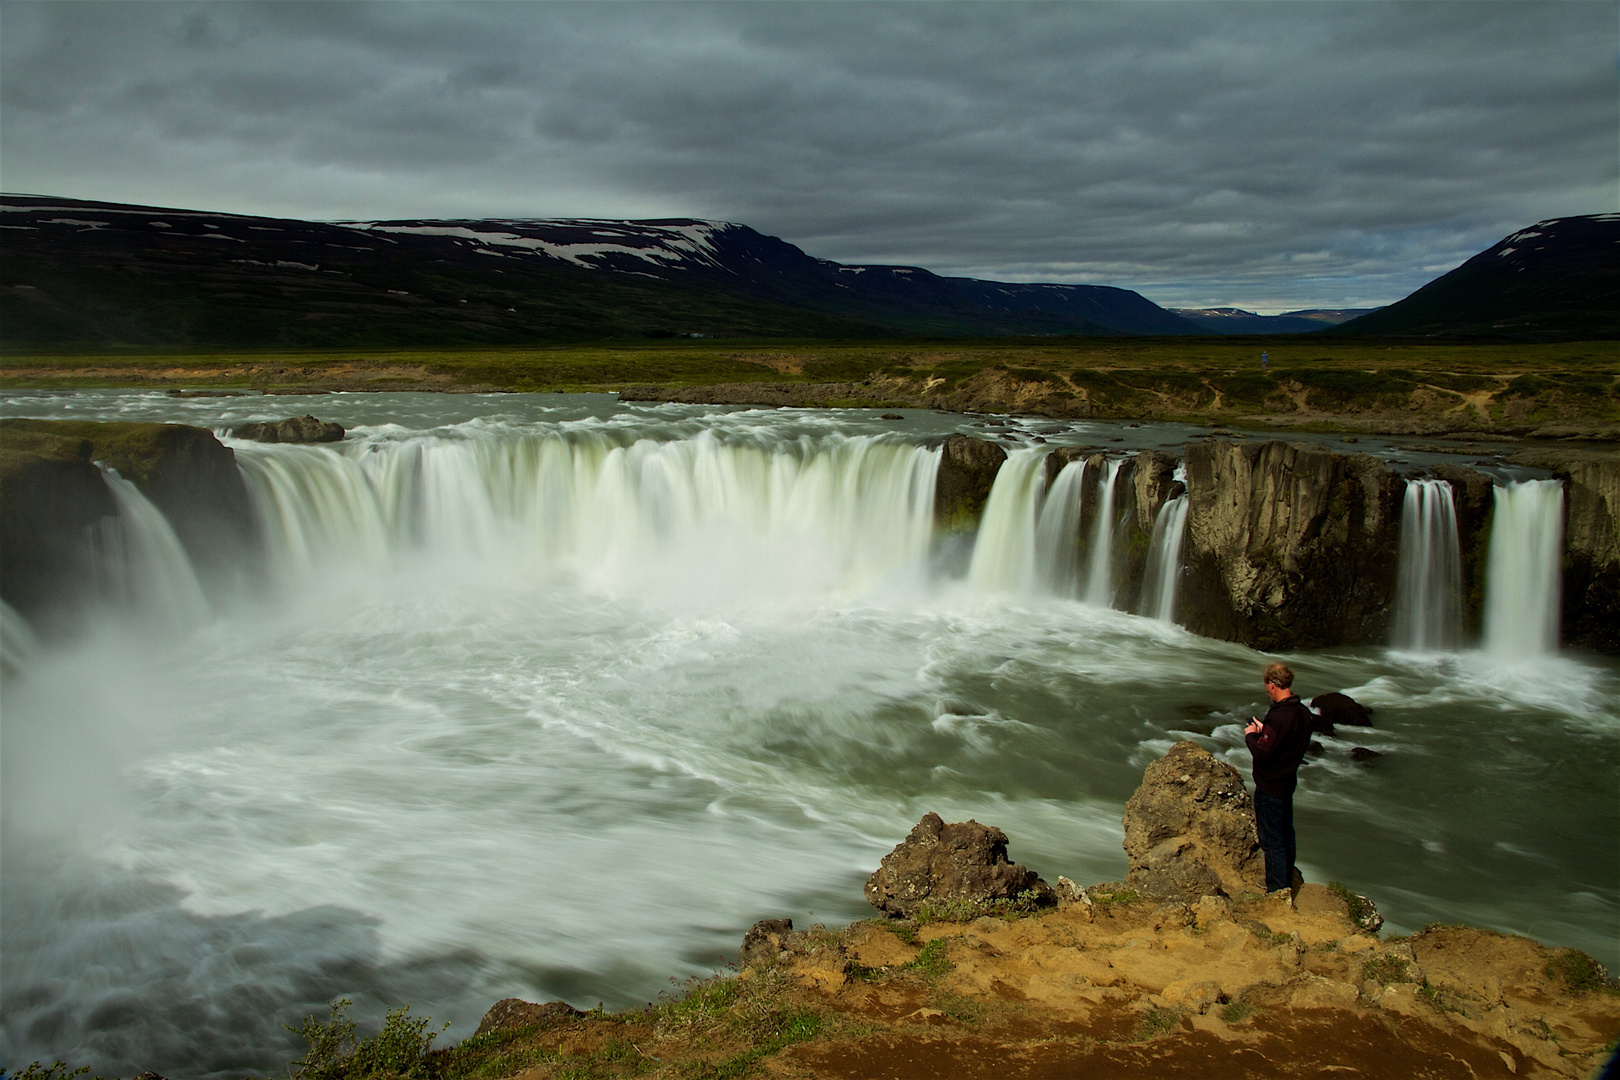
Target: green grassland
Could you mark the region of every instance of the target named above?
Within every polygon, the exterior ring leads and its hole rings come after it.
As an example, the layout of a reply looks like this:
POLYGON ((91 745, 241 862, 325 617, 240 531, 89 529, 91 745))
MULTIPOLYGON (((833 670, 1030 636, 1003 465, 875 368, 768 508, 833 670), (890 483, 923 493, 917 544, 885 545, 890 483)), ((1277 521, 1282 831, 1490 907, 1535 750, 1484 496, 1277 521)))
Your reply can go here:
POLYGON ((153 387, 297 392, 313 390, 576 391, 731 389, 713 400, 746 400, 748 387, 771 383, 777 403, 920 406, 1081 416, 1301 423, 1351 417, 1452 416, 1459 425, 1479 429, 1552 423, 1610 425, 1620 421, 1620 343, 1608 341, 1561 343, 1498 343, 1336 339, 1313 336, 1255 338, 1073 338, 873 341, 691 340, 507 348, 178 353, 112 353, 9 356, 0 362, 0 387, 153 387))

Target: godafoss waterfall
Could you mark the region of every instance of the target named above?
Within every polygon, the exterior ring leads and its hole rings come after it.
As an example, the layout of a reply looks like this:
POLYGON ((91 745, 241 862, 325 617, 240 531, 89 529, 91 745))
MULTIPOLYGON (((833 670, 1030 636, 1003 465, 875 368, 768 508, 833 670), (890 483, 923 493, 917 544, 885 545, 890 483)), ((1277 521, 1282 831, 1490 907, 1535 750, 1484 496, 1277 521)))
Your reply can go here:
MULTIPOLYGON (((62 1057, 119 1076, 150 1067, 180 1080, 278 1072, 300 1047, 284 1026, 347 996, 363 1018, 406 1002, 465 1036, 502 996, 626 1007, 725 963, 756 918, 837 922, 868 916, 860 882, 924 811, 1000 825, 1020 862, 1083 882, 1122 877, 1120 812, 1148 761, 1190 737, 1248 772, 1240 727, 1261 706, 1260 667, 1285 654, 1305 695, 1342 690, 1374 709, 1374 728, 1341 729, 1307 759, 1296 804, 1303 872, 1374 896, 1396 929, 1461 920, 1580 948, 1614 965, 1620 669, 1612 657, 1559 643, 1560 560, 1577 544, 1575 481, 1500 463, 1441 490, 1446 456, 1200 438, 1189 428, 1015 422, 990 428, 963 416, 626 405, 606 396, 334 395, 297 401, 350 430, 331 445, 262 444, 223 436, 230 424, 285 415, 287 400, 104 392, 3 398, 4 415, 85 421, 170 421, 216 430, 236 456, 228 484, 182 513, 177 478, 114 447, 62 448, 38 453, 100 508, 37 552, 38 566, 81 544, 53 599, 17 576, 4 618, 0 1052, 6 1065, 62 1057), (217 515, 241 498, 239 535, 217 515)), ((8 503, 8 538, 33 520, 8 503)))

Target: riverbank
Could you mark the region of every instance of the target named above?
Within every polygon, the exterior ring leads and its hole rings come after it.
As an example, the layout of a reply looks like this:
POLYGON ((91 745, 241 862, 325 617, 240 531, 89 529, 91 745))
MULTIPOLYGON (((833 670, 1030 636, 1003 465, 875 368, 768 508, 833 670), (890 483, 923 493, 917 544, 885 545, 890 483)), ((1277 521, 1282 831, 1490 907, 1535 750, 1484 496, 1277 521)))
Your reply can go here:
POLYGON ((1187 1075, 1245 1079, 1335 1074, 1445 1078, 1593 1076, 1620 1035, 1620 994, 1586 955, 1466 926, 1431 926, 1409 937, 1379 937, 1356 926, 1343 893, 1321 886, 1235 901, 1212 895, 1191 904, 1145 897, 1114 883, 1077 891, 1048 911, 857 922, 845 928, 755 935, 742 971, 688 984, 679 996, 624 1013, 578 1012, 561 1003, 500 1002, 472 1039, 420 1058, 420 1075, 552 1078, 607 1077, 954 1078, 1187 1075))
POLYGON ((951 342, 695 342, 513 349, 211 354, 116 354, 11 356, 0 367, 0 388, 129 387, 293 393, 378 390, 618 392, 627 400, 777 406, 910 407, 1077 418, 1145 420, 1393 434, 1489 433, 1496 436, 1620 440, 1620 345, 1610 341, 1554 344, 1347 342, 1307 338, 1051 339, 951 342))

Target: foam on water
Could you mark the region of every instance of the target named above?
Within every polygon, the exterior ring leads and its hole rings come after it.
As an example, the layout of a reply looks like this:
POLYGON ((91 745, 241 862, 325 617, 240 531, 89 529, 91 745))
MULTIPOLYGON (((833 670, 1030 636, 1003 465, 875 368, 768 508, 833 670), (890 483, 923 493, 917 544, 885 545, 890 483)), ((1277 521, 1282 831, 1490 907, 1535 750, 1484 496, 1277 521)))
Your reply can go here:
MULTIPOLYGON (((935 571, 929 528, 935 449, 833 417, 612 408, 593 399, 569 410, 493 398, 480 418, 468 401, 418 402, 327 448, 235 444, 269 540, 271 564, 262 593, 209 599, 213 612, 177 627, 158 611, 106 620, 75 642, 34 648, 3 610, 5 636, 0 1052, 6 1062, 63 1056, 118 1075, 152 1067, 177 1080, 281 1071, 299 1048, 281 1026, 348 995, 364 1017, 408 1000, 464 1036, 500 996, 631 1006, 732 956, 744 929, 760 917, 839 921, 866 915, 861 879, 925 811, 995 823, 1046 880, 1112 881, 1124 873, 1119 816, 1148 759, 1181 737, 1194 737, 1247 771, 1240 723, 1262 707, 1259 654, 1157 621, 1078 602, 1041 572, 1041 523, 1063 484, 1041 499, 1039 452, 1013 455, 1004 535, 980 542, 1026 562, 1007 578, 987 561, 959 581, 935 571)), ((1458 917, 1583 948, 1612 964, 1617 888, 1605 873, 1620 752, 1620 673, 1611 661, 1547 657, 1557 690, 1471 659, 1340 650, 1287 657, 1310 693, 1343 688, 1377 708, 1373 730, 1344 729, 1302 771, 1300 857, 1312 880, 1340 879, 1374 895, 1397 926, 1458 917), (1349 761, 1351 744, 1386 752, 1368 766, 1349 761)))

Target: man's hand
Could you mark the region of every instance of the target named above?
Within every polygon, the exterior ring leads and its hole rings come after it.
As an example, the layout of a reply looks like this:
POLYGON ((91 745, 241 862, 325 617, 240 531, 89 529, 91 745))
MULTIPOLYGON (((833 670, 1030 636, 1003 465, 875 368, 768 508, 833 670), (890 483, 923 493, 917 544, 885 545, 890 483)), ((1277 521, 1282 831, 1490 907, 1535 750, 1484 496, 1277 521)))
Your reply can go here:
POLYGON ((1260 733, 1263 729, 1263 723, 1256 717, 1251 717, 1251 719, 1245 727, 1244 731, 1245 735, 1260 733))

